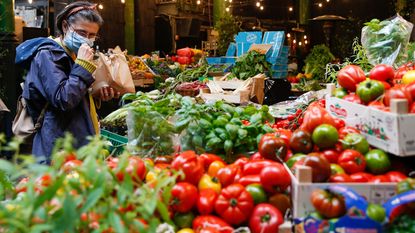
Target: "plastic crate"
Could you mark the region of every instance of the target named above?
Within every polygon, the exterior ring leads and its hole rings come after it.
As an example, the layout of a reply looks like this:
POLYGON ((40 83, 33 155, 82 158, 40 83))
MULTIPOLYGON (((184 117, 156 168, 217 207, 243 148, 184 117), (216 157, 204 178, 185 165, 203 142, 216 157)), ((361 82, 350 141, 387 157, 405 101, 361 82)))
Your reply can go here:
POLYGON ((104 129, 101 129, 100 131, 101 137, 105 139, 110 142, 110 145, 109 149, 110 153, 114 155, 118 155, 122 153, 124 150, 125 145, 128 143, 128 139, 127 137, 116 134, 104 129))

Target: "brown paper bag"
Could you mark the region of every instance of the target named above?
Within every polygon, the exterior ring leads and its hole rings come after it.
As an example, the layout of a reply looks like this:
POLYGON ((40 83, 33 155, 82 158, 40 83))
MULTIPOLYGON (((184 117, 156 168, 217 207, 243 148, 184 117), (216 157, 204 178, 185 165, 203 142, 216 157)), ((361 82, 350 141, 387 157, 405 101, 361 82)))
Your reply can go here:
POLYGON ((107 56, 100 52, 99 57, 97 63, 97 68, 93 74, 95 81, 92 86, 92 93, 94 94, 98 92, 102 87, 109 86, 113 88, 117 91, 122 95, 126 93, 135 93, 135 88, 134 84, 128 65, 128 63, 124 54, 120 49, 116 48, 117 49, 112 50, 112 55, 107 56))

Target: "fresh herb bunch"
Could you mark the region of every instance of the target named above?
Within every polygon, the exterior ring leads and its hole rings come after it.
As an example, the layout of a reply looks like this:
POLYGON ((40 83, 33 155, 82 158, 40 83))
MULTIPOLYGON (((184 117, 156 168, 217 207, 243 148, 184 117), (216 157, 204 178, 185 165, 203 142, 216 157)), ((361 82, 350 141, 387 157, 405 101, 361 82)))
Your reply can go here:
POLYGON ((305 74, 312 74, 313 79, 324 81, 325 79, 325 72, 326 64, 330 63, 335 57, 334 56, 330 51, 330 49, 325 45, 321 44, 313 47, 308 55, 305 60, 305 65, 304 70, 305 74))
POLYGON ((73 139, 69 137, 57 140, 53 155, 53 162, 51 166, 36 164, 32 156, 26 156, 18 154, 18 143, 14 141, 7 148, 16 152, 15 157, 21 163, 14 163, 4 160, 0 160, 1 179, 9 181, 0 183, 1 204, 0 209, 0 232, 137 232, 156 232, 158 227, 161 223, 169 223, 173 225, 168 212, 172 189, 179 174, 163 171, 155 174, 156 183, 147 184, 140 181, 128 171, 128 163, 131 155, 124 153, 118 159, 118 164, 114 168, 109 165, 111 161, 106 161, 105 142, 96 137, 87 145, 76 151, 72 146, 73 139), (65 165, 65 161, 71 157, 75 157, 77 162, 71 162, 72 166, 65 165), (119 174, 124 175, 121 180, 119 174))
POLYGON ((374 65, 379 64, 397 65, 398 66, 406 62, 407 57, 406 50, 412 30, 412 25, 408 22, 404 20, 401 16, 398 15, 390 20, 381 21, 377 19, 373 19, 369 22, 365 22, 365 26, 362 30, 362 44, 365 49, 370 62, 374 65))
POLYGON ((264 123, 268 122, 272 124, 275 119, 269 114, 268 107, 264 105, 259 109, 252 105, 245 107, 235 107, 221 101, 218 101, 211 105, 203 105, 189 102, 176 112, 176 119, 175 126, 178 132, 182 132, 181 143, 182 150, 194 150, 200 153, 207 152, 216 153, 223 156, 226 161, 233 161, 236 155, 257 150, 257 146, 261 135, 273 131, 271 127, 264 123))
POLYGON ((256 51, 251 51, 239 58, 238 59, 232 69, 232 74, 236 77, 242 80, 245 80, 256 75, 261 73, 265 73, 271 71, 271 65, 270 63, 266 61, 266 56, 263 54, 261 54, 256 51))

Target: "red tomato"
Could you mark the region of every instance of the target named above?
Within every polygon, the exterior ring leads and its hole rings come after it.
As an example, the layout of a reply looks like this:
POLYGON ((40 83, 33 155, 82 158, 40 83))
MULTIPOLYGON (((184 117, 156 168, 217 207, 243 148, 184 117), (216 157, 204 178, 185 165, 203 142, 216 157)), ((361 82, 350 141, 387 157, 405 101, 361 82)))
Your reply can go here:
POLYGON ((322 151, 321 154, 331 163, 337 163, 338 161, 338 159, 340 155, 336 150, 332 149, 327 149, 329 150, 322 151))
POLYGON ((146 169, 145 164, 142 159, 136 156, 131 156, 129 157, 128 158, 128 163, 126 167, 124 169, 119 167, 119 159, 117 158, 111 158, 107 163, 109 167, 112 171, 116 172, 116 176, 119 181, 123 181, 124 179, 125 174, 127 174, 131 177, 133 181, 137 182, 141 182, 145 177, 146 173, 146 169))
POLYGON ((381 82, 383 85, 385 90, 387 90, 391 88, 391 84, 387 83, 389 82, 382 81, 378 81, 381 82))
POLYGON ((365 170, 366 164, 365 157, 359 152, 355 150, 350 149, 346 149, 348 150, 343 151, 340 156, 338 160, 338 164, 347 172, 345 173, 352 174, 358 172, 362 172, 365 170))
POLYGON ((337 175, 333 175, 329 178, 329 182, 334 183, 348 183, 353 182, 353 181, 349 175, 345 174, 335 174, 337 175))
POLYGON ((397 183, 402 181, 406 179, 407 177, 406 175, 401 172, 397 171, 390 171, 386 173, 385 176, 387 176, 390 181, 391 182, 395 182, 397 183))
POLYGON ((379 101, 373 101, 369 103, 368 106, 381 110, 384 110, 385 108, 385 104, 384 106, 383 102, 379 101))
POLYGON ((413 100, 415 100, 415 82, 414 82, 412 83, 411 83, 407 85, 406 84, 406 89, 410 94, 413 100))
POLYGON ((254 153, 250 158, 250 160, 264 160, 264 157, 258 152, 254 153))
POLYGON ((346 126, 339 129, 339 139, 344 139, 347 135, 347 134, 351 133, 355 133, 360 134, 360 131, 357 129, 353 127, 349 126, 346 126))
POLYGON ((353 182, 364 183, 369 182, 369 180, 371 180, 374 176, 374 175, 364 172, 356 172, 358 173, 351 174, 350 177, 351 178, 353 182))
POLYGON ((411 113, 415 113, 415 102, 413 103, 412 103, 410 107, 408 112, 411 113))
POLYGON ((368 181, 370 183, 382 183, 391 182, 389 178, 390 177, 388 177, 384 175, 379 175, 375 176, 368 181))
POLYGON ((294 152, 293 154, 292 150, 288 149, 287 152, 287 154, 285 158, 284 162, 289 161, 287 160, 294 156, 294 152))
POLYGON ((258 175, 249 175, 241 177, 238 181, 238 183, 244 186, 246 186, 252 184, 259 184, 261 183, 260 176, 258 175))
POLYGON ((15 191, 16 193, 25 192, 27 191, 27 184, 29 180, 29 178, 27 177, 25 177, 21 179, 17 185, 16 184, 15 191))
POLYGON ((216 202, 215 206, 215 210, 218 215, 222 217, 227 223, 234 225, 238 225, 244 222, 248 219, 251 214, 254 207, 254 203, 253 199, 250 194, 245 188, 245 187, 239 184, 232 184, 222 190, 216 202))
POLYGON ((301 129, 306 131, 310 133, 312 133, 314 129, 318 126, 322 124, 328 124, 334 126, 336 126, 336 124, 333 117, 326 111, 326 109, 317 104, 313 105, 310 105, 307 109, 304 114, 304 118, 303 122, 300 127, 301 129))
POLYGON ((259 175, 263 168, 270 166, 274 164, 277 164, 277 162, 269 160, 256 160, 258 161, 253 161, 249 162, 244 166, 242 170, 242 174, 243 176, 252 175, 259 175))
POLYGON ((261 170, 260 177, 261 183, 265 190, 272 193, 275 192, 280 192, 285 191, 287 187, 291 185, 291 178, 288 172, 282 164, 277 163, 266 167, 261 170))
POLYGON ((385 92, 384 99, 383 99, 386 106, 390 106, 391 99, 406 99, 408 102, 408 107, 411 106, 412 102, 412 97, 410 93, 406 88, 405 90, 405 86, 399 85, 397 85, 390 89, 385 92))
POLYGON ((179 180, 182 181, 188 182, 192 184, 197 185, 201 177, 203 176, 204 172, 204 165, 202 161, 194 151, 186 151, 181 153, 172 161, 171 167, 175 170, 182 170, 185 176, 184 178, 179 176, 179 180))
POLYGON ((214 230, 218 230, 216 232, 221 233, 232 233, 234 230, 230 225, 220 218, 212 215, 200 215, 202 216, 198 216, 193 220, 192 227, 195 232, 196 233, 200 233, 204 231, 202 230, 211 230, 207 232, 215 232, 214 230))
POLYGON ((221 157, 218 156, 214 154, 204 153, 202 155, 201 153, 199 157, 203 164, 205 170, 207 171, 211 163, 215 161, 220 161, 226 164, 221 157))
POLYGON ((285 141, 286 145, 289 145, 289 142, 292 135, 292 131, 287 129, 276 129, 274 135, 279 138, 281 138, 285 141))
POLYGON ((241 168, 243 168, 245 164, 247 164, 250 160, 249 158, 245 157, 241 157, 237 159, 233 164, 234 164, 240 167, 241 168))
POLYGON ((215 190, 211 189, 204 189, 199 192, 199 196, 197 200, 197 207, 198 211, 201 215, 205 215, 210 214, 214 211, 214 205, 217 199, 218 195, 215 190))
POLYGON ((347 65, 338 72, 337 77, 337 78, 339 85, 345 88, 350 91, 354 92, 358 83, 365 81, 366 77, 364 72, 359 66, 353 65, 347 65))
POLYGON ((284 219, 281 213, 277 208, 272 205, 264 203, 260 204, 258 204, 255 208, 250 219, 249 224, 250 230, 254 233, 275 233, 279 231, 279 227, 284 221, 284 219))
POLYGON ((241 175, 241 168, 238 166, 234 164, 230 164, 225 167, 220 169, 217 174, 217 178, 218 178, 223 187, 225 187, 234 183, 238 181, 241 175))
POLYGON ((198 192, 197 188, 193 184, 186 182, 180 182, 176 184, 172 188, 171 192, 172 198, 171 205, 173 210, 180 213, 184 213, 188 212, 193 208, 196 203, 198 196, 198 192))
POLYGON ((280 159, 284 160, 287 153, 287 145, 284 139, 275 136, 274 134, 269 133, 262 136, 258 146, 258 151, 264 158, 269 159, 276 161, 280 158, 280 159))
POLYGON ((354 93, 351 93, 342 98, 345 100, 353 103, 362 104, 362 102, 360 98, 354 93))
POLYGON ((389 65, 383 64, 379 64, 372 68, 371 72, 370 70, 369 78, 374 80, 383 81, 389 81, 395 78, 395 72, 393 67, 389 65))

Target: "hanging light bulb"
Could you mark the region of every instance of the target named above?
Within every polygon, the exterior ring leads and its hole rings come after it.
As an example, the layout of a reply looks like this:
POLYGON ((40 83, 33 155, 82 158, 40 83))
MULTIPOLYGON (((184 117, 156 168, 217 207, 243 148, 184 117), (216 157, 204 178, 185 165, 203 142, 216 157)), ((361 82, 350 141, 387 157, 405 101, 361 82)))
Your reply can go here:
POLYGON ((197 5, 200 5, 201 3, 201 1, 199 0, 197 0, 197 5))
POLYGON ((295 40, 294 38, 293 43, 296 44, 296 39, 295 40))
POLYGON ((263 10, 265 8, 262 6, 260 6, 260 10, 263 10))
POLYGON ((318 3, 318 5, 320 8, 324 5, 322 3, 318 3))
POLYGON ((300 46, 302 46, 302 42, 300 40, 299 45, 300 46))
POLYGON ((329 3, 330 1, 331 0, 327 0, 325 1, 329 3))
POLYGON ((258 0, 258 2, 256 2, 256 6, 259 7, 261 6, 261 4, 258 0))
POLYGON ((232 3, 232 0, 229 0, 230 3, 232 3))
POLYGON ((103 8, 104 8, 102 4, 99 4, 98 7, 101 11, 103 8))
POLYGON ((33 3, 33 0, 28 0, 28 3, 31 4, 33 3))
POLYGON ((293 7, 289 7, 289 11, 292 12, 293 11, 293 7))
POLYGON ((228 8, 227 6, 225 10, 227 11, 225 12, 227 12, 231 11, 230 10, 229 6, 228 8))
POLYGON ((287 33, 287 37, 290 38, 291 37, 290 33, 287 33))
POLYGON ((121 3, 124 4, 125 2, 125 0, 121 0, 121 3))
POLYGON ((308 42, 306 39, 304 42, 307 46, 308 42))
POLYGON ((304 35, 304 39, 307 39, 307 37, 308 36, 304 35))

